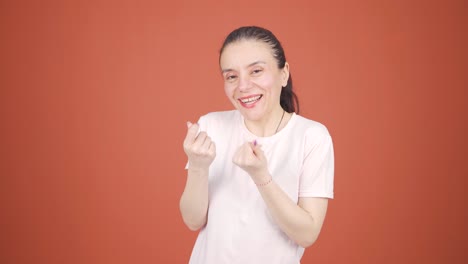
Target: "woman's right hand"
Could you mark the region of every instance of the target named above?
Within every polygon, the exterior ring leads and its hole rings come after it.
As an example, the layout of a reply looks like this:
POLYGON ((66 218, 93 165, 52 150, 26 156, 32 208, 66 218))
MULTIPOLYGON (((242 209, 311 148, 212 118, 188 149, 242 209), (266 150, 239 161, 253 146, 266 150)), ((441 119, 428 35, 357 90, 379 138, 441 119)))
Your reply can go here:
POLYGON ((188 130, 183 144, 184 150, 188 158, 189 162, 189 167, 192 169, 208 169, 214 159, 216 155, 216 149, 215 144, 207 134, 206 132, 202 132, 198 133, 199 128, 199 124, 193 124, 187 121, 187 126, 188 130))

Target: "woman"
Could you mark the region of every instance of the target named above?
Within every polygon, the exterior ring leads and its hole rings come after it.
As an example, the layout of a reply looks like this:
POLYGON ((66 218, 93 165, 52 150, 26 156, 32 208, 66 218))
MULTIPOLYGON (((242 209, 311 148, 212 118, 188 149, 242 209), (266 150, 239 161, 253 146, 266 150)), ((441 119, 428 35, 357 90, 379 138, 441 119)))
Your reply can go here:
POLYGON ((180 208, 184 222, 192 231, 201 229, 191 256, 190 263, 268 263, 299 263, 305 248, 313 244, 319 235, 325 216, 329 197, 333 199, 334 161, 332 140, 326 128, 321 124, 296 114, 297 99, 292 89, 292 81, 283 48, 275 36, 268 30, 258 27, 241 27, 230 33, 221 48, 219 61, 226 95, 237 110, 210 113, 204 116, 195 124, 187 123, 188 129, 184 144, 184 150, 188 158, 188 173, 186 185, 180 200, 180 208))

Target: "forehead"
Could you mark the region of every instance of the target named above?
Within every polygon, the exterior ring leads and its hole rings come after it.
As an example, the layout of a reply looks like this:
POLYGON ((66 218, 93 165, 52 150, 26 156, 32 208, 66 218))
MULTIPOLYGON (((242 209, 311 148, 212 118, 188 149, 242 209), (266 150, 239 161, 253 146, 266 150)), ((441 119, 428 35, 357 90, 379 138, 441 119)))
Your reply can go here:
POLYGON ((253 40, 242 40, 240 41, 234 42, 226 46, 221 55, 220 60, 220 64, 221 68, 231 68, 244 67, 254 62, 258 61, 262 61, 268 64, 276 62, 272 52, 271 47, 267 44, 261 41, 253 40))

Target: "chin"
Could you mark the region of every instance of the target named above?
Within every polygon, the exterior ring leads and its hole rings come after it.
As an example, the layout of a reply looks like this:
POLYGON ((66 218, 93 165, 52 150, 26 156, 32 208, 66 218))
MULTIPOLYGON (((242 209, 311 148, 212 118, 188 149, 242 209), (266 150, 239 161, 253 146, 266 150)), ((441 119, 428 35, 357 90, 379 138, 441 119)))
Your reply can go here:
POLYGON ((238 109, 245 119, 252 121, 257 121, 261 119, 264 116, 263 111, 256 111, 252 109, 246 109, 242 107, 238 107, 237 109, 238 109))

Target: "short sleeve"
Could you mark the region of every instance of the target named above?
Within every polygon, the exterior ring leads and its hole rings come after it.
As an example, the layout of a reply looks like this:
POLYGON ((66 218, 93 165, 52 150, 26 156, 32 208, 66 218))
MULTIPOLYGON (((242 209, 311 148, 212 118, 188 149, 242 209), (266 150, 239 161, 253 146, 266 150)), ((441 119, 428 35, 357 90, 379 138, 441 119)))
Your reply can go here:
POLYGON ((302 171, 301 169, 299 188, 299 197, 313 197, 334 198, 334 152, 332 139, 328 131, 323 125, 319 125, 319 126, 307 129, 305 143, 305 150, 302 171))
MULTIPOLYGON (((205 116, 201 116, 198 121, 197 124, 199 125, 199 129, 198 134, 201 131, 205 131, 206 133, 206 127, 207 127, 206 123, 206 119, 205 116)), ((189 161, 188 160, 185 167, 186 171, 189 167, 189 161)))

